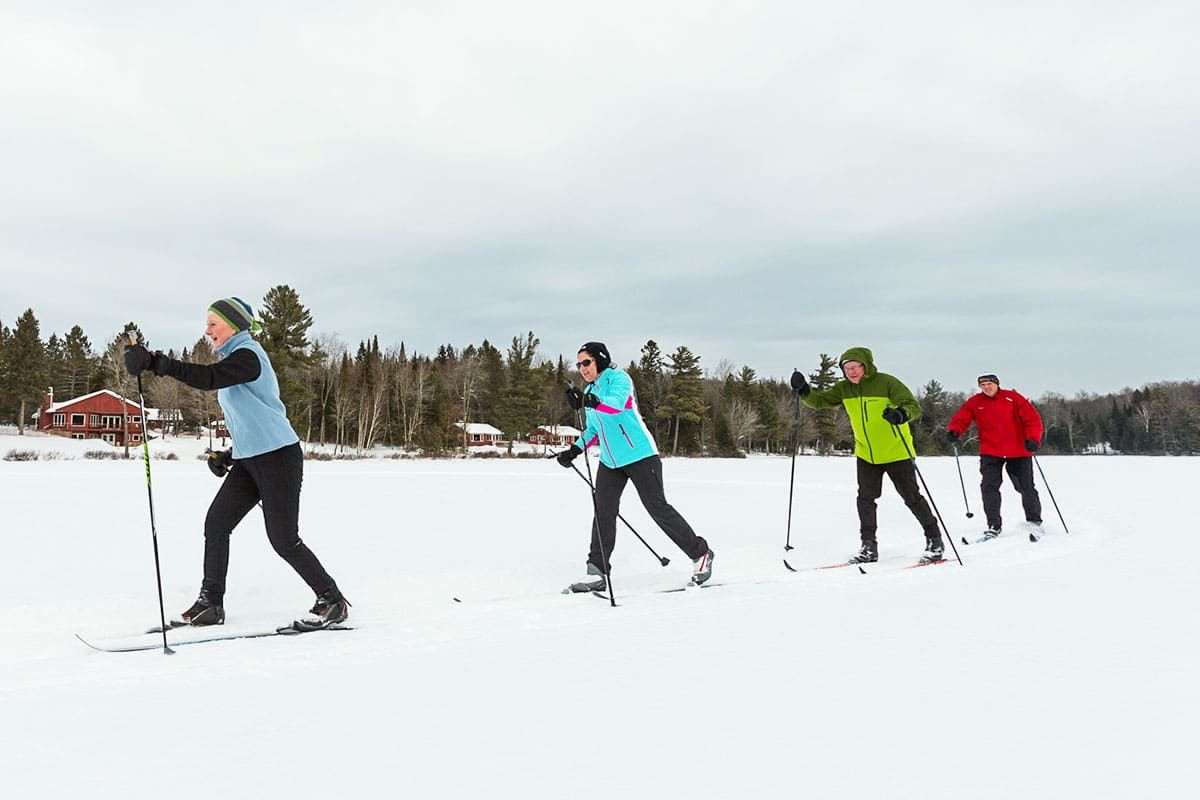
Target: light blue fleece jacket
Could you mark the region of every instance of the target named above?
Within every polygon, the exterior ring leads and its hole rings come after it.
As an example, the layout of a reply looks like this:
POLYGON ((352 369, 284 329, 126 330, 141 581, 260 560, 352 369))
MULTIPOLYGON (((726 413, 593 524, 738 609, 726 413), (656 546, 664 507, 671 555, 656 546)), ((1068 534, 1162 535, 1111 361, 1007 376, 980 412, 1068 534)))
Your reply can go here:
POLYGON ((259 359, 261 370, 259 377, 252 381, 219 389, 217 393, 218 401, 224 413, 226 426, 232 438, 234 459, 248 458, 270 452, 298 442, 299 438, 287 420, 285 407, 280 398, 278 381, 268 357, 259 343, 253 339, 248 331, 240 331, 215 350, 222 359, 239 349, 251 350, 259 359))

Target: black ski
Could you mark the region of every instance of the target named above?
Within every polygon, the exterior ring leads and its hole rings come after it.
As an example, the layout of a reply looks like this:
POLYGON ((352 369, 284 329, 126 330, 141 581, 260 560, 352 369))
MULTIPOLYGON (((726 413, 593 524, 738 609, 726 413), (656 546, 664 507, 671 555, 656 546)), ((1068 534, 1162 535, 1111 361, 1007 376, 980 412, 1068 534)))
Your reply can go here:
MULTIPOLYGON (((174 647, 212 642, 303 634, 323 630, 354 630, 354 627, 337 625, 325 627, 299 627, 294 623, 268 631, 255 631, 236 633, 225 633, 200 636, 179 641, 168 642, 174 647)), ((76 633, 76 638, 87 646, 97 651, 114 653, 119 652, 132 652, 162 649, 162 642, 133 644, 129 645, 109 646, 94 644, 76 633)), ((161 629, 153 632, 162 634, 161 629)))

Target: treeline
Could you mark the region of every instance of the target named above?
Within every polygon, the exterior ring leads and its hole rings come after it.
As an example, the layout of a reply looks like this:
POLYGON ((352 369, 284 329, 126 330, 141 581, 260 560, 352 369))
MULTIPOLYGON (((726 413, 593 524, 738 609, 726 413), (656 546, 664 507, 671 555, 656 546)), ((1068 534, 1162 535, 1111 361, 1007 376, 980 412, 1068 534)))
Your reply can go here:
MULTIPOLYGON (((460 421, 490 423, 509 440, 523 441, 541 425, 576 424, 562 396, 567 383, 580 380, 572 362, 539 354, 539 340, 532 331, 514 337, 502 349, 487 340, 461 347, 446 343, 430 354, 408 353, 404 343, 384 349, 376 337, 352 347, 332 335, 312 335, 313 317, 294 290, 284 284, 271 289, 258 307, 263 328, 258 337, 276 369, 288 415, 302 439, 361 454, 378 444, 438 455, 467 449, 467 434, 460 421)), ((706 372, 700 365, 701 357, 682 344, 667 353, 652 339, 626 367, 634 380, 643 417, 664 454, 734 457, 750 452, 788 453, 793 437, 806 452, 825 453, 850 450, 854 442, 846 416, 839 408, 814 412, 797 404, 788 384, 724 362, 706 372)), ((58 402, 104 388, 132 398, 137 386, 123 368, 123 350, 131 330, 149 347, 188 361, 211 363, 217 359, 205 338, 177 350, 145 338, 134 321, 109 335, 97 351, 79 325, 43 340, 34 310, 28 308, 9 329, 0 318, 0 422, 25 427, 51 385, 58 402)), ((1190 382, 1159 383, 1103 395, 1079 395, 1072 399, 1051 393, 1034 400, 1047 427, 1042 453, 1104 453, 1192 455, 1200 449, 1200 385, 1190 382)), ((215 394, 195 391, 178 382, 145 375, 143 381, 147 402, 183 431, 195 431, 221 418, 215 394)), ((919 454, 951 452, 940 433, 967 395, 948 391, 931 379, 917 391, 924 417, 912 424, 919 454)), ((814 387, 825 388, 841 377, 834 358, 822 353, 808 376, 814 387)), ((960 443, 960 452, 975 453, 974 437, 960 443)))

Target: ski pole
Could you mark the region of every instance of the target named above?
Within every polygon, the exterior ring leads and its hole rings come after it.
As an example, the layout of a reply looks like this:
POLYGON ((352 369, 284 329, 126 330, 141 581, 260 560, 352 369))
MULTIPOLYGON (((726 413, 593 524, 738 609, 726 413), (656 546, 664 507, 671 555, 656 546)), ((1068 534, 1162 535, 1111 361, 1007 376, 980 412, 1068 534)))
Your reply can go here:
POLYGON ((973 518, 974 514, 970 511, 961 468, 959 460, 959 454, 956 443, 953 443, 952 446, 955 458, 956 465, 962 489, 964 504, 966 511, 966 517, 969 519, 973 518))
MULTIPOLYGON (((173 654, 174 652, 168 645, 166 637, 167 624, 165 618, 165 610, 163 598, 160 563, 152 492, 150 455, 148 447, 147 426, 142 382, 140 371, 137 376, 137 384, 139 399, 139 407, 142 424, 143 454, 149 505, 149 513, 152 538, 161 626, 164 654, 173 654)), ((130 332, 129 337, 131 346, 137 345, 137 336, 130 332)))
MULTIPOLYGON (((603 563, 602 567, 605 574, 611 607, 616 607, 614 590, 611 578, 611 571, 608 556, 605 550, 603 540, 599 526, 598 504, 591 471, 586 445, 582 453, 587 471, 587 482, 594 488, 591 493, 593 509, 593 530, 596 536, 603 563)), ((575 410, 577 424, 582 432, 586 430, 583 420, 583 412, 580 407, 575 410)))
MULTIPOLYGON (((790 535, 792 519, 795 473, 796 452, 798 448, 797 433, 799 421, 801 397, 798 389, 795 393, 795 409, 789 444, 791 451, 791 468, 789 484, 789 491, 785 545, 785 553, 794 549, 790 544, 790 535)), ((797 570, 789 564, 785 557, 782 562, 788 570, 795 572, 797 570)))
MULTIPOLYGON (((654 556, 659 561, 662 566, 667 566, 670 562, 669 558, 660 556, 654 549, 633 527, 618 511, 617 517, 654 556)), ((580 471, 576 465, 572 463, 571 466, 577 475, 587 483, 592 493, 594 494, 595 489, 590 480, 580 471)), ((553 457, 558 454, 551 454, 548 458, 553 457)))
POLYGON ((1042 469, 1040 463, 1035 454, 1031 454, 1034 462, 1037 466, 1038 470, 1042 477, 1043 482, 1049 494, 1066 533, 1070 533, 1067 527, 1055 498, 1042 469))
POLYGON ((909 446, 901 431, 899 431, 899 426, 893 423, 893 428, 901 440, 911 461, 923 487, 937 519, 946 535, 946 539, 950 544, 960 566, 963 565, 962 559, 943 519, 930 492, 916 461, 915 455, 909 446))

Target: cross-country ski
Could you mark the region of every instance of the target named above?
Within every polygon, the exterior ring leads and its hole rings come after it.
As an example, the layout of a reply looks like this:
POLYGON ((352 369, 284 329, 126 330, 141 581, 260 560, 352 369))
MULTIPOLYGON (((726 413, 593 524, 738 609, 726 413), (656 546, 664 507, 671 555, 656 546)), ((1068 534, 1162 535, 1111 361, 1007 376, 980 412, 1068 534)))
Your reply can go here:
MULTIPOLYGON (((169 646, 175 647, 245 639, 254 639, 278 636, 289 636, 322 631, 339 631, 354 630, 352 626, 307 627, 293 623, 270 630, 234 632, 221 632, 217 630, 193 629, 185 639, 169 640, 169 646)), ((106 644, 105 640, 86 639, 79 634, 75 634, 76 639, 91 649, 103 652, 113 653, 145 651, 162 649, 162 643, 157 641, 120 644, 106 644)), ((158 633, 162 631, 151 631, 158 633)))

